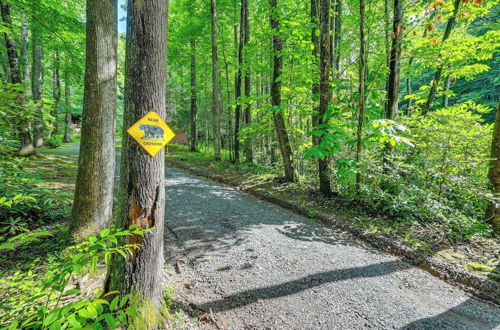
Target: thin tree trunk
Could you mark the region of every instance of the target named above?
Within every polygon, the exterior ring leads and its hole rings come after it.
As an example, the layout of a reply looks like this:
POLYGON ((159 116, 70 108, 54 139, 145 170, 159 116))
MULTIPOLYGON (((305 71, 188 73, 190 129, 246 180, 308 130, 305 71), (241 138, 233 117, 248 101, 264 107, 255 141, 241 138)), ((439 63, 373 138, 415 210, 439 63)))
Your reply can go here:
POLYGON ((490 204, 486 213, 486 217, 493 227, 496 234, 500 233, 500 102, 497 107, 496 116, 491 146, 491 157, 490 166, 488 174, 489 181, 491 189, 493 195, 493 199, 490 204))
POLYGON ((239 39, 238 54, 238 65, 236 77, 235 90, 235 99, 236 103, 235 112, 235 124, 234 147, 234 160, 236 163, 240 161, 240 143, 239 139, 240 137, 241 111, 242 107, 241 100, 242 71, 243 64, 243 52, 245 40, 245 31, 244 27, 245 15, 245 7, 247 3, 246 0, 243 0, 241 4, 240 17, 239 39))
POLYGON ((212 103, 213 119, 214 141, 214 157, 216 161, 221 161, 220 146, 221 142, 220 131, 220 122, 221 105, 222 101, 220 85, 219 78, 219 70, 217 48, 217 19, 216 0, 211 0, 211 35, 212 57, 212 94, 213 99, 212 103))
POLYGON ((360 0, 360 49, 359 58, 360 62, 359 69, 359 89, 358 112, 357 142, 356 149, 356 161, 358 166, 358 170, 356 174, 356 187, 359 192, 361 180, 360 166, 361 160, 362 145, 363 133, 363 129, 365 117, 365 108, 366 106, 365 101, 366 65, 365 40, 365 0, 360 0))
MULTIPOLYGON (((4 36, 5 40, 10 71, 10 78, 12 83, 15 84, 22 85, 22 83, 19 66, 19 62, 15 39, 11 38, 11 33, 4 32, 4 36)), ((19 134, 21 143, 21 147, 17 154, 23 156, 27 156, 33 154, 35 151, 32 141, 29 123, 27 120, 19 120, 16 124, 19 128, 19 134)), ((10 13, 10 9, 11 5, 0 2, 1 15, 5 28, 12 32, 12 21, 10 13)), ((18 91, 17 103, 21 110, 24 108, 24 95, 22 91, 18 91)))
MULTIPOLYGON (((113 190, 115 163, 115 128, 116 106, 117 40, 117 4, 116 0, 87 1, 86 48, 86 65, 84 81, 84 102, 82 118, 81 140, 78 165, 78 172, 69 235, 73 240, 78 241, 96 233, 109 226, 111 220, 113 203, 113 190)), ((151 84, 147 84, 148 90, 152 88, 151 84)))
POLYGON ((163 254, 165 193, 164 184, 164 150, 160 151, 155 157, 151 157, 142 148, 126 131, 131 126, 150 111, 154 110, 161 118, 165 119, 166 56, 167 38, 167 14, 168 2, 164 0, 128 0, 127 31, 123 141, 118 206, 119 212, 115 218, 116 228, 125 229, 134 224, 143 229, 154 229, 143 236, 133 235, 127 237, 128 243, 141 245, 140 249, 135 249, 126 259, 116 255, 112 260, 106 280, 105 291, 118 290, 121 294, 140 293, 148 302, 147 306, 159 306, 162 302, 162 279, 164 260, 163 254))
POLYGON ((232 114, 232 109, 230 105, 231 101, 231 94, 229 74, 229 65, 226 54, 225 49, 225 43, 223 43, 222 53, 223 55, 225 71, 226 83, 227 103, 226 107, 227 115, 227 122, 228 142, 229 160, 232 161, 233 159, 233 153, 232 149, 233 141, 232 114))
POLYGON ((20 14, 22 18, 21 29, 21 34, 22 38, 21 47, 21 57, 22 79, 26 87, 29 87, 30 75, 29 56, 28 52, 29 36, 27 20, 25 13, 20 14))
POLYGON ((451 75, 448 75, 445 81, 445 86, 443 96, 443 107, 448 107, 449 103, 449 98, 448 93, 450 89, 451 85, 451 75))
POLYGON ((32 90, 33 100, 36 106, 33 135, 34 135, 34 146, 37 148, 43 146, 44 120, 43 113, 42 90, 43 79, 42 76, 42 51, 40 43, 40 33, 39 29, 34 29, 32 33, 32 57, 33 61, 32 66, 32 90))
MULTIPOLYGON (((325 130, 329 120, 325 117, 331 97, 330 90, 330 66, 331 52, 329 32, 330 8, 330 0, 320 0, 320 50, 320 99, 318 115, 318 124, 321 129, 325 130)), ((328 155, 322 159, 318 159, 318 169, 320 185, 320 192, 325 195, 331 195, 331 188, 328 169, 329 157, 328 155)), ((321 135, 318 141, 321 145, 323 137, 321 135)))
MULTIPOLYGON (((431 86, 427 100, 423 107, 422 112, 424 116, 428 113, 433 103, 437 93, 437 89, 440 82, 444 67, 442 63, 436 71, 434 75, 434 78, 431 83, 431 86)), ((441 42, 444 43, 450 36, 453 28, 455 24, 459 9, 461 0, 454 0, 454 9, 452 15, 448 20, 444 34, 441 42)))
POLYGON ((394 11, 392 35, 392 46, 390 51, 389 66, 389 72, 387 82, 387 95, 388 95, 385 112, 387 119, 393 120, 397 117, 398 113, 399 89, 402 47, 402 42, 404 33, 403 29, 404 21, 404 15, 403 0, 394 0, 394 11))
POLYGON ((281 91, 282 83, 281 79, 283 66, 283 57, 281 53, 283 48, 283 42, 279 34, 279 29, 280 25, 279 20, 279 13, 277 9, 277 0, 269 0, 271 9, 270 16, 270 23, 272 32, 273 52, 273 72, 271 88, 271 99, 274 123, 279 146, 283 161, 285 176, 285 180, 289 182, 295 182, 297 178, 294 165, 293 154, 290 144, 288 134, 285 123, 281 101, 281 91))
POLYGON ((54 126, 52 133, 53 135, 57 135, 59 132, 58 115, 58 111, 61 95, 61 86, 60 77, 59 70, 60 72, 59 63, 59 53, 56 51, 54 55, 53 78, 52 83, 53 81, 53 95, 54 103, 52 113, 53 118, 54 116, 54 122, 53 126, 54 126))
MULTIPOLYGON (((406 80, 406 95, 411 95, 412 93, 411 79, 412 77, 412 64, 414 59, 412 56, 409 60, 408 65, 409 70, 407 79, 406 80)), ((412 100, 408 98, 408 102, 406 107, 406 111, 405 111, 407 116, 410 116, 412 111, 412 100)))
MULTIPOLYGON (((313 128, 316 129, 318 125, 318 106, 319 102, 316 101, 320 94, 319 75, 319 71, 320 63, 318 53, 319 55, 320 43, 318 34, 319 28, 319 0, 311 0, 311 22, 313 27, 311 31, 311 41, 313 46, 312 53, 313 61, 318 64, 314 66, 312 82, 312 98, 313 102, 312 112, 312 116, 311 116, 313 128)), ((319 139, 317 135, 312 135, 312 141, 314 146, 319 146, 319 139)))
MULTIPOLYGON (((251 93, 251 86, 250 71, 249 58, 247 46, 250 39, 249 7, 249 0, 244 0, 245 4, 244 27, 244 52, 245 74, 245 97, 246 101, 245 108, 245 124, 247 128, 252 122, 251 103, 249 100, 251 93)), ((253 162, 253 158, 252 137, 250 133, 251 132, 247 132, 245 147, 246 161, 251 163, 253 162)))
POLYGON ((71 87, 66 79, 65 84, 65 118, 64 135, 63 142, 66 143, 71 143, 72 141, 72 121, 71 110, 71 87))
POLYGON ((333 41, 332 48, 333 59, 332 64, 334 70, 332 70, 334 78, 340 78, 340 64, 341 56, 340 58, 341 52, 340 45, 341 41, 342 25, 342 0, 336 0, 335 13, 335 21, 333 41))
POLYGON ((191 145, 190 150, 194 152, 198 152, 197 122, 197 113, 198 111, 196 89, 197 89, 196 76, 196 41, 194 38, 190 40, 191 48, 191 145))

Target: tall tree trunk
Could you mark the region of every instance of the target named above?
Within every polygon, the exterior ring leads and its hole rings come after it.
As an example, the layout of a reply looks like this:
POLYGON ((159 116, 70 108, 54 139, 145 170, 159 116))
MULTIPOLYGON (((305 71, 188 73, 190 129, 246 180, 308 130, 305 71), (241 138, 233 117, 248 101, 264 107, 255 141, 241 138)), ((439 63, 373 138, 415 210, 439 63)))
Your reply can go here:
POLYGON ((281 91, 282 83, 281 79, 283 66, 283 57, 281 53, 283 48, 283 42, 279 34, 280 33, 279 12, 277 9, 277 0, 269 0, 271 9, 270 16, 270 24, 272 32, 273 52, 273 71, 271 89, 271 100, 273 116, 279 148, 281 152, 285 175, 285 180, 289 182, 295 182, 297 178, 296 170, 294 166, 293 153, 290 144, 288 134, 285 123, 281 101, 281 91))
POLYGON ((448 107, 449 103, 449 98, 448 93, 450 89, 451 85, 451 75, 448 75, 445 81, 445 86, 443 96, 443 107, 448 107))
POLYGON ((125 77, 125 100, 123 141, 118 205, 120 210, 115 219, 116 228, 125 229, 134 224, 141 228, 155 228, 142 237, 135 235, 127 237, 128 243, 141 245, 140 249, 134 250, 132 254, 125 259, 118 256, 112 259, 106 282, 106 291, 117 290, 122 294, 129 293, 140 293, 152 306, 159 306, 162 301, 162 277, 164 261, 163 253, 165 192, 164 185, 164 150, 160 151, 155 157, 151 157, 126 133, 126 129, 153 109, 161 118, 165 118, 166 56, 167 39, 166 35, 168 2, 164 0, 129 0, 127 7, 127 43, 125 77))
POLYGON ((191 50, 191 145, 190 150, 194 152, 198 152, 197 121, 197 114, 198 110, 197 103, 197 94, 196 87, 197 89, 196 80, 196 41, 194 38, 190 40, 191 50))
POLYGON ((61 95, 60 69, 59 66, 59 53, 56 51, 54 55, 53 77, 52 81, 53 85, 53 95, 54 103, 52 111, 52 115, 54 118, 54 122, 53 126, 54 126, 52 133, 53 135, 57 135, 59 132, 58 115, 58 111, 61 95))
POLYGON ((225 71, 226 83, 227 102, 226 106, 227 116, 227 128, 228 142, 229 160, 232 161, 233 159, 233 153, 232 149, 233 141, 232 114, 232 109, 230 105, 231 101, 231 94, 229 74, 229 65, 226 54, 225 49, 225 43, 223 43, 222 53, 223 55, 225 71))
POLYGON ((42 90, 43 79, 42 74, 42 51, 40 43, 40 33, 39 29, 32 29, 32 61, 33 59, 32 68, 32 90, 33 100, 36 106, 33 135, 34 139, 34 146, 37 148, 43 146, 44 120, 43 113, 42 90))
POLYGON ((397 117, 398 111, 399 92, 400 80, 401 56, 402 52, 402 42, 404 33, 403 29, 404 21, 404 5, 402 0, 394 0, 394 12, 393 19, 392 40, 392 44, 390 52, 389 65, 389 72, 387 82, 387 99, 385 113, 387 119, 393 120, 397 117))
POLYGON ((72 141, 72 126, 71 105, 71 87, 66 79, 65 84, 65 118, 64 135, 63 142, 66 143, 71 143, 72 141))
POLYGON ((341 41, 342 25, 342 0, 336 0, 335 11, 335 20, 333 40, 333 44, 331 45, 332 49, 331 51, 333 56, 332 67, 333 65, 334 70, 332 70, 334 77, 338 79, 340 76, 340 60, 341 52, 340 45, 341 41))
MULTIPOLYGON (((325 117, 331 97, 330 90, 330 66, 331 52, 329 32, 330 22, 330 0, 320 0, 320 65, 320 101, 318 115, 318 126, 325 131, 329 120, 325 117)), ((320 185, 320 192, 325 195, 331 195, 331 188, 328 168, 329 156, 327 156, 322 159, 318 159, 318 170, 320 185)), ((322 135, 319 139, 319 144, 321 144, 323 138, 322 135)))
POLYGON ((487 211, 486 217, 493 227, 495 233, 500 234, 500 102, 496 110, 496 117, 493 134, 491 148, 491 158, 488 176, 493 196, 493 200, 491 201, 487 211))
POLYGON ((359 70, 359 89, 358 112, 357 142, 356 149, 356 161, 358 166, 358 170, 356 174, 356 184, 357 190, 359 190, 361 181, 361 175, 359 167, 361 162, 362 143, 363 135, 363 131, 365 116, 366 98, 365 100, 366 66, 365 37, 365 0, 360 0, 360 48, 359 57, 360 61, 359 70))
MULTIPOLYGON (((15 39, 11 38, 11 33, 4 32, 4 36, 5 40, 10 71, 10 78, 12 83, 22 85, 22 83, 19 66, 19 62, 15 39)), ((19 120, 16 124, 19 128, 19 135, 21 143, 21 147, 17 154, 24 156, 30 155, 35 152, 30 132, 29 122, 26 120, 19 120)), ((11 5, 6 3, 0 2, 1 15, 5 28, 12 32, 12 21, 10 13, 10 9, 11 5)), ((20 109, 24 109, 24 95, 22 91, 18 91, 17 102, 20 109)))
MULTIPOLYGON (((406 81, 406 95, 411 95, 412 93, 411 79, 412 77, 412 64, 414 59, 412 56, 409 60, 408 65, 408 75, 406 81)), ((406 108, 405 114, 408 116, 410 116, 412 111, 412 100, 408 98, 408 102, 406 108)))
MULTIPOLYGON (((320 103, 315 100, 320 96, 319 73, 319 69, 320 65, 319 56, 320 43, 319 36, 319 13, 318 15, 319 7, 319 0, 311 0, 311 22, 312 26, 311 35, 311 41, 313 45, 312 52, 313 61, 318 64, 314 66, 312 82, 312 98, 313 102, 312 115, 312 125, 315 130, 318 125, 318 104, 320 103)), ((319 145, 319 137, 313 134, 312 139, 313 145, 315 146, 319 145)))
POLYGON ((235 99, 236 103, 235 112, 235 125, 234 148, 234 160, 236 163, 240 161, 240 140, 239 142, 240 135, 241 113, 242 106, 241 97, 242 74, 243 64, 243 52, 245 40, 245 31, 244 27, 245 15, 245 7, 247 4, 246 0, 241 1, 240 16, 239 40, 238 53, 238 66, 236 75, 235 90, 235 99))
MULTIPOLYGON (((433 103, 436 96, 438 86, 440 82, 444 67, 442 63, 436 71, 434 75, 434 78, 431 83, 431 86, 428 97, 423 107, 422 112, 423 115, 426 115, 429 111, 433 103)), ((453 28, 455 24, 459 9, 461 0, 454 0, 454 9, 452 15, 448 20, 444 34, 441 42, 444 43, 450 36, 453 28)))
MULTIPOLYGON (((250 125, 252 120, 251 107, 251 103, 249 100, 251 93, 251 86, 250 71, 249 58, 247 46, 250 39, 249 7, 249 0, 244 0, 245 4, 244 27, 244 52, 245 74, 245 97, 246 101, 245 106, 245 124, 247 128, 250 125)), ((247 133, 245 148, 246 161, 251 163, 253 162, 253 158, 252 137, 249 131, 247 133)))
POLYGON ((217 17, 216 0, 211 0, 211 35, 212 57, 212 96, 213 98, 212 103, 213 119, 214 141, 214 156, 215 160, 219 161, 221 160, 220 147, 221 143, 220 130, 220 117, 222 100, 219 78, 219 70, 217 44, 217 17))
MULTIPOLYGON (((69 233, 72 239, 78 241, 109 226, 112 214, 115 159, 116 82, 117 58, 117 0, 92 0, 87 2, 86 47, 86 64, 84 82, 84 104, 82 118, 81 140, 78 165, 78 170, 70 229, 69 233)), ((150 90, 153 84, 143 84, 150 90)))
POLYGON ((22 18, 21 27, 21 57, 22 79, 26 87, 29 87, 30 75, 29 56, 28 52, 29 36, 27 19, 25 13, 20 14, 22 18))

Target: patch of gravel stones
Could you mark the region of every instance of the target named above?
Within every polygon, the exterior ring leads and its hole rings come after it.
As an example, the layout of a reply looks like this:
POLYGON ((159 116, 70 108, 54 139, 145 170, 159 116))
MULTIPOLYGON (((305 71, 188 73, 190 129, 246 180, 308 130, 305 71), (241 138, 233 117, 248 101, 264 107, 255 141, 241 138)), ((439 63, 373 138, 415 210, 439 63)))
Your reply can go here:
POLYGON ((218 329, 351 329, 368 328, 401 329, 494 329, 500 326, 500 308, 496 305, 479 300, 414 266, 338 230, 329 229, 302 216, 224 186, 171 169, 167 169, 166 180, 167 209, 166 214, 166 240, 165 251, 168 264, 172 265, 167 272, 167 279, 176 289, 178 302, 199 321, 187 323, 187 328, 218 329))

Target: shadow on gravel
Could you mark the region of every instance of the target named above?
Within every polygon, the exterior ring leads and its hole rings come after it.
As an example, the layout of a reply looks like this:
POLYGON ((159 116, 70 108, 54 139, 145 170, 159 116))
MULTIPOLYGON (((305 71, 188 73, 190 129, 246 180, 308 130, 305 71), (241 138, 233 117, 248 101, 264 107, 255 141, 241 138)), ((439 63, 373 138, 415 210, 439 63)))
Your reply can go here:
POLYGON ((413 322, 401 328, 401 330, 424 329, 451 329, 456 328, 457 323, 464 325, 467 329, 496 329, 500 324, 500 316, 492 314, 488 316, 491 318, 492 323, 488 324, 484 323, 485 317, 489 315, 478 315, 474 317, 478 310, 487 310, 488 308, 495 309, 491 304, 474 299, 469 299, 464 302, 442 313, 435 316, 421 319, 413 322), (478 305, 485 305, 485 308, 480 309, 478 305))
MULTIPOLYGON (((248 235, 255 229, 264 226, 270 226, 282 235, 301 241, 320 242, 332 245, 357 246, 378 254, 378 250, 352 239, 345 235, 335 234, 315 222, 237 191, 231 188, 189 175, 167 168, 166 179, 167 209, 166 230, 166 245, 174 243, 183 248, 181 253, 184 257, 216 251, 220 254, 224 254, 229 249, 243 243, 248 235)), ((166 254, 172 253, 167 249, 166 254)))
POLYGON ((368 266, 328 271, 306 276, 299 279, 284 283, 245 291, 199 306, 201 308, 205 310, 211 309, 214 313, 233 309, 245 306, 261 300, 265 300, 277 298, 298 293, 319 286, 323 284, 358 278, 365 278, 382 276, 413 267, 410 265, 400 261, 391 261, 377 264, 373 264, 368 266))

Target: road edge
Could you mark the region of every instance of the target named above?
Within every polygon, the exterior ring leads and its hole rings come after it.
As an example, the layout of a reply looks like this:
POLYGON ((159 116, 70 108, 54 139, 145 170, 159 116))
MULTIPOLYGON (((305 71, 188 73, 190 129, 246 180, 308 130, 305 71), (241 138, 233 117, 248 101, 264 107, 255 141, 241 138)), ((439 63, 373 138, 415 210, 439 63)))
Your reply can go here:
POLYGON ((406 246, 401 242, 388 237, 375 234, 354 226, 348 223, 337 220, 320 213, 312 219, 308 217, 309 211, 304 207, 271 194, 265 191, 251 188, 239 185, 226 179, 222 175, 207 172, 175 160, 170 159, 166 161, 166 165, 179 170, 220 183, 284 208, 306 217, 313 221, 317 221, 326 227, 340 229, 370 244, 380 250, 403 258, 408 262, 418 267, 456 287, 479 298, 495 304, 500 305, 500 284, 488 279, 483 278, 451 264, 449 264, 406 246))

